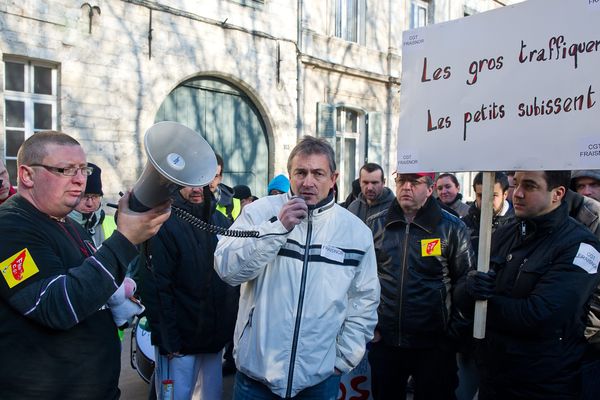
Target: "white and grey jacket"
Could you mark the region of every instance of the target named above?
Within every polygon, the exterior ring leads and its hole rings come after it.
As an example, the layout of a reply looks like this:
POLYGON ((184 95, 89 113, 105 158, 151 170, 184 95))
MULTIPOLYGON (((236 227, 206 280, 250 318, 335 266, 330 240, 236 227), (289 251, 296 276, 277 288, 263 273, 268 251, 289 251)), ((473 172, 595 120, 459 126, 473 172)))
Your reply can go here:
POLYGON ((372 338, 377 319, 377 307, 381 296, 371 230, 355 216, 330 200, 326 204, 311 210, 307 219, 288 232, 277 218, 281 208, 290 198, 290 193, 262 198, 245 207, 231 229, 250 229, 259 231, 260 238, 221 238, 215 253, 215 269, 222 279, 232 285, 242 284, 239 308, 234 337, 236 366, 244 374, 267 385, 276 395, 283 397, 294 396, 303 389, 316 385, 333 374, 336 368, 343 373, 350 371, 361 361, 368 341, 372 338))

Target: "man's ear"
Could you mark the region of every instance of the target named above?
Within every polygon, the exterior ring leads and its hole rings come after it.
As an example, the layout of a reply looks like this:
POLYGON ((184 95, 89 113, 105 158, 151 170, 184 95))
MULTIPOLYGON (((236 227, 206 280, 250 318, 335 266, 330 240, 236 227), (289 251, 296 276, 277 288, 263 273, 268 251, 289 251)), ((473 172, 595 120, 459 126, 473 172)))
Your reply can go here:
POLYGON ((23 165, 21 165, 18 169, 18 182, 20 187, 21 185, 26 188, 32 188, 34 185, 33 174, 34 176, 34 171, 31 167, 23 165))
POLYGON ((557 188, 553 189, 553 194, 552 201, 555 202, 561 202, 564 197, 566 193, 566 188, 563 186, 558 186, 557 188))
POLYGON ((336 172, 333 172, 331 176, 332 182, 332 184, 335 184, 339 176, 339 172, 338 171, 334 171, 336 172))

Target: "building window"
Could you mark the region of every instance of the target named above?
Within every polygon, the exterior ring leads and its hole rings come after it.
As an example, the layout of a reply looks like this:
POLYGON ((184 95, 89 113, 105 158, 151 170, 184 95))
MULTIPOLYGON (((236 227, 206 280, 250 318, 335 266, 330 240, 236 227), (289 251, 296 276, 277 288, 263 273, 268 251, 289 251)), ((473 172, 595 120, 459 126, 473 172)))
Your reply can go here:
POLYGON ((365 42, 366 8, 366 0, 336 0, 335 19, 335 36, 351 42, 359 43, 364 46, 365 42))
POLYGON ((337 167, 340 174, 338 181, 338 200, 341 201, 352 191, 352 181, 357 178, 359 169, 365 156, 364 144, 360 139, 364 129, 364 113, 344 107, 338 107, 336 110, 336 161, 337 167))
POLYGON ((261 10, 263 8, 265 4, 265 0, 230 0, 230 1, 246 6, 261 10))
POLYGON ((410 29, 413 29, 421 27, 426 26, 428 21, 428 6, 429 6, 428 2, 420 0, 412 0, 411 5, 411 12, 410 29))
POLYGON ((12 184, 16 186, 16 158, 18 149, 24 141, 35 132, 43 130, 57 130, 57 70, 56 65, 35 61, 30 61, 22 59, 4 59, 4 83, 5 137, 4 156, 7 169, 10 175, 12 184))

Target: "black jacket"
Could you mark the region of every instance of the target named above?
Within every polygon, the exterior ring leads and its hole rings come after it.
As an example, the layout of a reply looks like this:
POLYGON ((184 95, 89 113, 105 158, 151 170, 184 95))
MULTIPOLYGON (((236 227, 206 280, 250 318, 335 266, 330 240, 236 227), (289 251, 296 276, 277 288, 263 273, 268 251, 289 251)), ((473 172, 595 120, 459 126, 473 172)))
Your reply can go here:
POLYGON ((41 212, 18 193, 6 201, 0 208, 0 385, 0 396, 3 400, 18 399, 91 399, 104 400, 119 398, 118 384, 120 369, 120 345, 115 324, 110 310, 104 305, 121 283, 129 263, 137 254, 136 248, 117 230, 94 255, 87 233, 69 217, 62 223, 41 212))
POLYGON ((590 297, 600 278, 597 269, 600 243, 586 228, 568 216, 567 206, 564 202, 559 208, 545 215, 531 219, 518 221, 496 231, 492 238, 491 256, 496 273, 496 294, 488 302, 487 329, 486 340, 482 349, 484 372, 481 385, 480 399, 493 398, 561 399, 577 398, 580 382, 580 364, 586 345, 583 333, 590 297))
POLYGON ((347 207, 348 211, 359 217, 364 223, 370 217, 389 208, 390 204, 396 200, 395 193, 385 186, 382 192, 378 199, 375 200, 373 204, 369 205, 362 193, 359 193, 358 197, 347 207))
POLYGON ((411 223, 407 224, 400 206, 397 201, 392 203, 389 209, 373 216, 367 222, 373 232, 381 290, 381 300, 378 311, 379 320, 377 327, 382 336, 382 342, 388 345, 413 348, 431 347, 439 343, 441 338, 446 338, 448 334, 455 335, 462 320, 455 303, 464 291, 464 279, 467 271, 473 267, 474 259, 469 237, 466 227, 458 218, 441 209, 436 200, 430 197, 418 212, 411 223))
MULTIPOLYGON (((152 343, 159 346, 161 354, 179 352, 183 354, 213 353, 221 350, 230 339, 233 333, 239 295, 238 289, 228 285, 219 278, 214 269, 213 256, 217 241, 216 235, 196 228, 173 213, 150 243, 150 250, 154 272, 149 271, 142 256, 142 266, 138 267, 140 293, 147 310, 147 315, 152 335, 152 343)), ((204 214, 204 206, 191 204, 184 201, 178 193, 173 204, 199 217, 204 214)), ((211 224, 225 227, 229 225, 224 216, 218 212, 212 212, 211 224)))
MULTIPOLYGON (((481 211, 474 202, 470 207, 467 215, 462 218, 463 221, 469 230, 473 249, 476 255, 478 254, 480 221, 481 217, 481 211)), ((513 207, 511 205, 507 212, 503 215, 494 215, 492 218, 492 234, 497 229, 503 226, 508 225, 514 222, 516 218, 513 207)))

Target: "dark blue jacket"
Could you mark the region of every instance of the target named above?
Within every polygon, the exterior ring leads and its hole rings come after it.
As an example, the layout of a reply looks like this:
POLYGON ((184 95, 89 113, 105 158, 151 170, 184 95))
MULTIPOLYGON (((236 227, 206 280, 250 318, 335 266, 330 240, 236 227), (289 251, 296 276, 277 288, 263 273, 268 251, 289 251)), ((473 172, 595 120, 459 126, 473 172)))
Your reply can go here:
MULTIPOLYGON (((217 242, 216 235, 199 229, 172 213, 155 237, 151 239, 149 247, 152 259, 153 272, 149 270, 143 257, 138 268, 138 277, 141 297, 146 309, 152 335, 152 343, 158 346, 162 354, 178 352, 184 354, 214 353, 221 350, 232 337, 237 310, 239 294, 238 289, 230 286, 222 281, 214 270, 213 257, 217 242)), ((178 193, 173 205, 183 209, 198 217, 202 217, 204 210, 203 205, 193 205, 187 202, 178 193)), ((229 224, 224 216, 213 209, 210 223, 227 228, 229 224)))
POLYGON ((585 320, 592 292, 599 282, 598 258, 589 258, 587 254, 599 251, 600 244, 593 234, 582 225, 568 216, 568 210, 564 202, 559 208, 545 215, 527 220, 519 220, 496 231, 493 236, 491 254, 494 267, 497 272, 496 293, 488 302, 486 341, 480 350, 484 368, 479 399, 494 398, 563 399, 577 398, 580 384, 580 363, 586 347, 584 336, 585 320))

